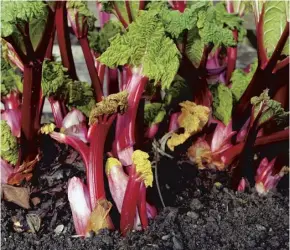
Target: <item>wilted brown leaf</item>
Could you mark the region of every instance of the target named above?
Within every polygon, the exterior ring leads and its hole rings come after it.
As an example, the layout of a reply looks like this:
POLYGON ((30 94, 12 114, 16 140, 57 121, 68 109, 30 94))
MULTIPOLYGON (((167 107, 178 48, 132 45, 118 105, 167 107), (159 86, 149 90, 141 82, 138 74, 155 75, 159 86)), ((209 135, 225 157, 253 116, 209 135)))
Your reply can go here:
POLYGON ((41 219, 39 215, 35 214, 27 214, 26 216, 26 220, 29 227, 32 232, 35 233, 39 231, 41 224, 41 219))
POLYGON ((12 202, 26 209, 28 209, 30 208, 29 201, 29 197, 30 193, 28 189, 24 187, 16 187, 4 184, 2 186, 2 190, 4 197, 4 199, 10 202, 12 202))
POLYGON ((111 220, 109 216, 109 213, 112 207, 112 203, 106 200, 107 199, 101 199, 103 200, 98 200, 95 208, 92 212, 89 219, 86 232, 89 233, 90 231, 94 231, 97 234, 100 229, 109 228, 107 229, 112 229, 112 224, 111 220))

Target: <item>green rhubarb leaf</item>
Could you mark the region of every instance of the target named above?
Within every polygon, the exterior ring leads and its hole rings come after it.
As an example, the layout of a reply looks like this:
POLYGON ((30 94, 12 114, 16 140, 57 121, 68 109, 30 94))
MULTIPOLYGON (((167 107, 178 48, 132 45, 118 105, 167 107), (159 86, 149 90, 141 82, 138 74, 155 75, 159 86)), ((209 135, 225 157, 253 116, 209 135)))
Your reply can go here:
POLYGON ((144 119, 146 124, 150 126, 158 123, 162 122, 166 114, 166 110, 164 108, 162 103, 147 103, 146 105, 145 103, 144 115, 144 119))
MULTIPOLYGON (((287 22, 287 14, 289 10, 288 7, 288 1, 266 1, 264 4, 265 11, 264 12, 263 28, 264 34, 263 33, 264 39, 264 45, 266 50, 268 54, 272 54, 282 34, 287 22)), ((289 37, 288 40, 282 52, 282 54, 287 55, 289 55, 289 37)))
POLYGON ((188 57, 196 68, 198 67, 202 58, 203 53, 204 49, 204 43, 199 35, 198 30, 197 28, 194 28, 188 32, 188 38, 186 46, 186 53, 188 57))
POLYGON ((68 1, 67 2, 67 8, 69 12, 73 12, 71 13, 71 17, 74 18, 75 14, 73 13, 76 11, 78 16, 79 26, 80 27, 84 26, 82 24, 84 17, 88 26, 91 30, 94 26, 96 19, 96 18, 93 13, 88 7, 88 2, 86 1, 76 1, 70 0, 68 1))
POLYGON ((233 104, 232 92, 231 91, 228 87, 223 84, 217 84, 219 85, 214 85, 211 87, 211 91, 213 96, 213 113, 216 118, 220 120, 226 125, 228 124, 231 119, 231 116, 233 104))
POLYGON ((2 57, 1 60, 1 95, 4 96, 8 95, 11 91, 15 90, 21 92, 23 88, 21 78, 14 70, 7 61, 5 61, 2 57))
POLYGON ((176 46, 172 40, 166 36, 165 30, 162 23, 156 15, 150 12, 142 11, 137 19, 129 25, 128 30, 125 34, 121 35, 117 34, 111 41, 110 47, 97 59, 102 63, 112 68, 122 65, 129 64, 132 68, 137 67, 142 69, 142 74, 150 79, 155 80, 156 83, 160 81, 163 88, 168 88, 175 76, 179 67, 180 54, 176 46))
POLYGON ((66 95, 67 103, 70 108, 74 107, 78 109, 82 112, 88 117, 92 109, 95 105, 95 102, 92 88, 91 87, 87 82, 73 81, 69 81, 66 86, 67 90, 66 95))
POLYGON ((149 11, 156 12, 160 18, 163 24, 166 31, 174 38, 178 38, 185 30, 189 30, 196 26, 198 18, 198 11, 205 10, 210 6, 210 2, 195 2, 189 7, 191 8, 186 8, 182 14, 180 11, 170 9, 167 2, 153 2, 148 5, 149 11))
POLYGON ((44 34, 43 33, 43 32, 45 28, 47 20, 47 17, 45 16, 40 16, 39 18, 31 20, 31 21, 29 24, 29 35, 34 49, 36 49, 44 34))
POLYGON ((59 94, 65 89, 66 79, 67 81, 67 74, 66 76, 67 69, 63 67, 62 63, 58 62, 52 62, 48 60, 47 60, 43 62, 42 77, 42 91, 44 96, 58 95, 59 94))
POLYGON ((95 105, 93 91, 90 85, 86 82, 74 81, 68 77, 67 73, 67 69, 63 67, 61 63, 57 62, 45 61, 43 65, 42 84, 42 91, 45 96, 54 96, 57 98, 66 100, 66 102, 69 108, 75 107, 88 116, 91 110, 95 105))
POLYGON ((1 37, 7 37, 11 35, 16 31, 16 23, 19 27, 23 27, 27 23, 29 23, 35 19, 39 19, 43 17, 47 16, 48 13, 47 4, 42 1, 1 1, 2 13, 6 13, 1 16, 1 37))
POLYGON ((239 101, 239 100, 248 86, 257 68, 258 62, 257 64, 257 60, 255 60, 255 61, 251 66, 250 72, 249 73, 245 73, 243 70, 239 69, 234 70, 234 71, 231 78, 232 85, 231 90, 233 94, 234 100, 235 102, 239 101))
POLYGON ((232 47, 237 45, 237 43, 234 39, 232 32, 235 28, 239 33, 239 41, 243 38, 246 32, 243 26, 243 20, 236 14, 228 13, 225 7, 225 4, 221 2, 216 4, 217 5, 212 6, 205 11, 200 11, 198 14, 198 19, 197 26, 199 30, 199 34, 202 40, 206 44, 213 44, 216 48, 222 46, 228 47, 232 47))
POLYGON ((0 154, 1 158, 14 165, 17 163, 18 159, 18 149, 17 138, 13 136, 10 127, 5 120, 1 120, 1 143, 0 154))
POLYGON ((261 115, 259 119, 259 125, 260 125, 272 119, 276 121, 277 125, 280 125, 288 122, 289 118, 289 112, 285 112, 285 111, 281 105, 282 104, 274 100, 270 99, 269 94, 268 96, 269 89, 265 89, 260 96, 256 96, 251 99, 251 104, 253 105, 254 109, 253 114, 255 119, 260 113, 261 115))
POLYGON ((110 21, 106 23, 105 23, 103 28, 98 32, 95 31, 89 32, 88 36, 90 44, 90 48, 94 50, 96 52, 103 53, 110 45, 110 39, 111 39, 118 34, 122 34, 123 28, 123 27, 120 22, 116 21, 110 21))

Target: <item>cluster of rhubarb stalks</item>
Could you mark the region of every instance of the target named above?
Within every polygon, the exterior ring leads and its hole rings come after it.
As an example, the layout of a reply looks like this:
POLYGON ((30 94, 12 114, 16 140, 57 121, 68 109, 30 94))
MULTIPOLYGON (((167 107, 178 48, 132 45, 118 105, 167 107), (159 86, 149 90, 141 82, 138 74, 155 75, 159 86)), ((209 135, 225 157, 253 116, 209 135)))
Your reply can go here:
MULTIPOLYGON (((270 157, 263 148, 282 144, 288 141, 289 129, 285 125, 281 130, 274 122, 274 115, 264 118, 265 112, 272 114, 269 99, 275 100, 286 113, 288 109, 287 102, 289 87, 289 57, 281 54, 289 36, 289 22, 286 23, 280 38, 272 55, 268 57, 263 41, 263 23, 264 7, 256 16, 258 51, 258 65, 248 86, 233 109, 230 121, 226 124, 213 117, 213 97, 210 91, 210 82, 223 82, 229 89, 237 58, 237 47, 219 48, 212 54, 213 44, 205 45, 200 65, 194 66, 185 51, 188 32, 184 32, 184 39, 176 44, 181 56, 178 72, 192 91, 190 100, 183 101, 169 113, 167 119, 146 127, 144 120, 145 91, 150 82, 148 77, 143 74, 143 68, 129 65, 120 66, 112 69, 98 61, 100 53, 91 49, 88 37, 89 25, 88 17, 67 1, 57 1, 47 5, 47 19, 40 42, 36 47, 29 36, 29 22, 16 26, 26 49, 21 48, 12 35, 2 37, 2 41, 8 49, 6 59, 23 73, 23 91, 14 90, 6 96, 0 96, 4 107, 1 119, 6 121, 20 146, 17 164, 11 164, 1 158, 1 183, 18 185, 31 179, 34 167, 41 157, 39 142, 42 134, 47 134, 56 141, 69 145, 79 153, 85 165, 86 177, 85 182, 76 176, 70 179, 68 185, 68 199, 71 207, 76 233, 85 237, 92 231, 97 232, 102 228, 116 229, 110 214, 113 204, 107 198, 104 180, 108 180, 109 190, 120 216, 120 231, 124 235, 133 230, 144 230, 148 227, 149 219, 153 219, 157 213, 156 208, 147 202, 146 189, 153 186, 153 177, 149 154, 142 151, 155 137, 169 133, 167 144, 169 151, 189 140, 192 144, 187 150, 188 158, 200 169, 213 169, 219 171, 229 171, 232 178, 232 187, 236 190, 244 191, 247 186, 254 186, 260 194, 265 194, 275 187, 286 172, 285 152, 270 157), (48 97, 56 124, 40 124, 44 100, 41 86, 43 60, 54 61, 52 50, 56 34, 58 41, 62 63, 71 79, 78 81, 71 48, 68 22, 80 44, 88 70, 96 104, 87 118, 78 108, 68 109, 65 99, 48 97), (257 96, 266 97, 260 102, 255 102, 257 96), (110 134, 115 136, 111 140, 110 134)), ((115 16, 126 30, 134 20, 132 6, 129 1, 125 0, 126 17, 116 1, 111 1, 115 16)), ((113 15, 105 12, 101 2, 96 2, 101 29, 113 15)), ((187 7, 187 1, 167 1, 172 9, 183 13, 187 7)), ((232 1, 226 1, 226 8, 229 13, 243 16, 243 9, 235 9, 232 1)), ((163 90, 157 84, 154 96, 149 100, 153 103, 162 101, 163 90)), ((141 0, 138 5, 139 11, 144 10, 147 4, 141 0)), ((233 30, 232 35, 237 42, 238 30, 233 30)), ((248 67, 243 73, 249 72, 248 67)))

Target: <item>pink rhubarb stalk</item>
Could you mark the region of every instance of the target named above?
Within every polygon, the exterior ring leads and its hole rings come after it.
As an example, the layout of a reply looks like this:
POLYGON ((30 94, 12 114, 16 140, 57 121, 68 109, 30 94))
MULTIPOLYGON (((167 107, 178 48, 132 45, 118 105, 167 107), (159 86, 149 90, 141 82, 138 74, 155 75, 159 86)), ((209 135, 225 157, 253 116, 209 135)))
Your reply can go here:
POLYGON ((270 190, 276 187, 280 179, 283 177, 284 173, 284 168, 283 168, 279 171, 281 172, 275 173, 275 169, 276 157, 272 160, 271 159, 270 163, 266 157, 261 161, 256 173, 255 182, 256 182, 255 186, 256 190, 259 194, 263 195, 267 194, 270 190))
POLYGON ((87 225, 92 211, 89 199, 89 194, 88 190, 86 186, 79 178, 75 177, 74 177, 68 181, 68 198, 72 212, 75 229, 77 234, 82 236, 86 236, 87 232, 87 225))
POLYGON ((136 68, 132 70, 130 75, 126 85, 125 85, 123 90, 125 90, 129 93, 128 100, 128 108, 126 113, 122 115, 118 115, 117 119, 116 130, 116 138, 113 145, 113 149, 121 162, 124 166, 128 166, 132 164, 132 157, 131 153, 133 152, 133 147, 135 143, 135 135, 136 119, 138 107, 146 84, 148 80, 148 78, 141 75, 142 69, 140 68, 136 68))

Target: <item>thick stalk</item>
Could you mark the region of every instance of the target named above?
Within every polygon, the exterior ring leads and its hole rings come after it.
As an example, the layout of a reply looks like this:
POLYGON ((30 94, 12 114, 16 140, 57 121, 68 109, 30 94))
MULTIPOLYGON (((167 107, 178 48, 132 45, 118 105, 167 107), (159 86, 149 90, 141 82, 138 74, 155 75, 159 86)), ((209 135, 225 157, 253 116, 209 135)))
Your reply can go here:
POLYGON ((134 73, 130 78, 125 89, 129 92, 128 101, 128 108, 125 114, 121 115, 118 115, 116 129, 116 138, 114 142, 114 147, 117 151, 117 152, 122 150, 135 144, 135 128, 137 112, 142 95, 146 84, 149 78, 142 76, 139 71, 138 73, 134 73))
POLYGON ((52 55, 53 50, 53 46, 55 37, 56 30, 55 23, 53 24, 54 26, 53 31, 51 37, 50 37, 48 46, 45 54, 45 58, 51 60, 53 59, 53 53, 52 55))
POLYGON ((139 197, 140 191, 141 182, 137 180, 136 172, 136 168, 133 164, 130 174, 126 190, 124 197, 121 213, 120 227, 122 235, 126 236, 127 233, 133 229, 136 212, 137 202, 139 197))
POLYGON ((143 181, 140 186, 140 193, 138 201, 138 211, 139 213, 142 226, 142 227, 144 230, 147 229, 148 225, 147 206, 146 197, 146 187, 143 181))
POLYGON ((38 104, 40 103, 41 91, 42 65, 42 64, 35 62, 30 65, 25 65, 24 68, 23 101, 21 109, 22 121, 21 127, 22 131, 21 136, 21 140, 22 160, 29 161, 34 160, 38 152, 37 147, 37 141, 36 139, 39 126, 35 127, 35 121, 40 121, 40 113, 38 110, 38 104))
POLYGON ((111 117, 107 123, 96 123, 91 127, 90 138, 90 145, 89 160, 87 172, 87 180, 92 208, 96 208, 95 207, 97 203, 97 200, 102 199, 106 199, 105 191, 104 186, 104 173, 103 162, 104 146, 107 135, 114 118, 111 117))
POLYGON ((57 3, 56 12, 56 28, 59 47, 63 65, 68 69, 68 72, 72 79, 77 80, 77 76, 74 62, 71 48, 71 44, 69 34, 68 24, 67 17, 66 3, 65 1, 63 2, 59 2, 57 3))
POLYGON ((94 89, 96 97, 96 101, 99 102, 102 100, 103 92, 102 94, 101 83, 94 65, 94 60, 90 49, 88 40, 87 36, 85 36, 79 39, 79 40, 81 47, 83 51, 84 56, 89 73, 91 79, 92 85, 94 89))

